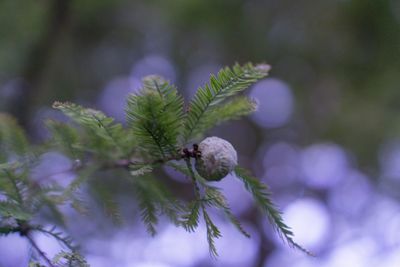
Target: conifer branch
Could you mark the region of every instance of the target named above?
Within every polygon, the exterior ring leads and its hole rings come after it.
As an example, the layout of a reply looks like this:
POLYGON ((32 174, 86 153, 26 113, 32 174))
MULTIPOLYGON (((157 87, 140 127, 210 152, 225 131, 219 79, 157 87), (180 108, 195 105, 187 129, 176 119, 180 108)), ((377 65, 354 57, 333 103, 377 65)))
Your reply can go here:
POLYGON ((235 120, 245 115, 252 113, 256 110, 257 106, 256 101, 245 97, 236 97, 229 101, 223 103, 211 109, 206 113, 202 116, 201 123, 199 122, 196 127, 193 134, 194 139, 201 137, 206 131, 224 122, 228 121, 235 120))
POLYGON ((38 231, 50 236, 57 240, 57 241, 61 242, 61 244, 69 249, 69 250, 74 251, 78 248, 74 245, 73 246, 73 242, 71 238, 58 231, 56 231, 56 227, 52 227, 50 230, 46 229, 41 226, 34 226, 36 227, 32 227, 32 230, 38 231))
POLYGON ((29 242, 39 255, 48 265, 50 267, 56 267, 43 251, 42 251, 33 238, 30 234, 28 234, 25 236, 29 242))
MULTIPOLYGON (((160 76, 145 77, 140 91, 128 97, 126 110, 127 128, 100 111, 87 108, 71 103, 54 102, 53 107, 63 112, 74 123, 47 122, 53 137, 36 153, 29 153, 31 148, 23 132, 13 119, 6 115, 0 115, 0 191, 6 197, 0 201, 0 218, 6 220, 0 224, 0 235, 19 233, 27 238, 39 255, 50 266, 63 264, 87 266, 84 259, 76 252, 76 248, 69 237, 53 228, 47 229, 40 225, 31 226, 31 219, 45 208, 54 223, 59 227, 64 223, 60 205, 70 204, 80 211, 84 205, 79 197, 80 189, 85 183, 90 185, 87 189, 115 222, 122 223, 122 217, 112 191, 103 182, 87 183, 93 174, 121 170, 120 174, 126 174, 133 186, 133 195, 137 200, 142 220, 151 236, 156 234, 156 227, 160 216, 164 215, 173 223, 189 232, 196 230, 202 217, 206 226, 207 238, 211 256, 218 257, 215 241, 221 234, 208 212, 207 208, 215 208, 226 215, 227 219, 245 236, 250 237, 234 215, 224 195, 219 188, 209 185, 210 177, 203 173, 199 163, 205 163, 207 151, 203 146, 205 141, 199 144, 192 144, 192 149, 188 149, 188 142, 203 135, 206 131, 223 122, 235 119, 255 111, 257 102, 242 96, 231 98, 268 74, 269 66, 245 64, 223 69, 215 76, 211 76, 209 83, 199 89, 190 103, 186 114, 183 110, 184 103, 176 88, 160 76), (68 186, 62 186, 44 176, 33 181, 29 177, 39 158, 39 154, 55 148, 75 161, 75 165, 50 175, 73 172, 78 175, 68 186), (153 175, 154 171, 164 165, 170 166, 187 176, 192 182, 195 197, 190 201, 184 201, 175 196, 164 183, 153 175), (31 235, 33 231, 49 235, 72 251, 59 253, 52 263, 37 245, 31 235), (196 171, 192 164, 193 157, 196 161, 196 171)), ((245 187, 253 196, 256 203, 267 216, 279 235, 291 246, 310 253, 293 241, 293 233, 283 221, 280 212, 273 203, 268 188, 242 168, 238 167, 234 170, 237 177, 243 181, 245 187)), ((218 165, 230 170, 237 164, 235 150, 233 146, 226 154, 234 155, 230 164, 225 161, 218 165)), ((210 157, 211 172, 215 162, 221 162, 210 157)), ((221 171, 221 179, 227 174, 221 171)), ((215 148, 215 142, 210 146, 215 148)))
POLYGON ((15 193, 11 195, 22 207, 23 203, 24 205, 23 194, 18 186, 17 182, 14 176, 10 171, 6 170, 4 170, 5 174, 13 188, 14 192, 15 193))
POLYGON ((143 79, 143 89, 137 94, 133 94, 128 97, 127 114, 127 118, 128 124, 131 128, 135 137, 141 145, 141 150, 145 150, 147 155, 153 158, 164 159, 177 156, 178 149, 177 144, 177 139, 182 126, 183 110, 183 98, 177 93, 177 89, 159 76, 148 76, 143 79))
POLYGON ((63 251, 62 251, 56 255, 53 259, 53 262, 56 264, 60 264, 60 266, 66 266, 71 267, 75 266, 80 267, 90 267, 89 265, 83 257, 79 254, 75 252, 70 253, 63 251), (61 263, 64 258, 66 261, 65 265, 61 263))
POLYGON ((212 206, 216 207, 222 210, 231 223, 236 227, 238 231, 248 238, 250 238, 250 234, 244 229, 239 220, 235 217, 230 208, 224 195, 220 192, 218 188, 209 186, 206 186, 206 197, 205 202, 212 206))
POLYGON ((237 64, 231 69, 227 67, 223 69, 215 76, 210 76, 210 82, 203 87, 198 89, 194 97, 189 106, 189 110, 185 119, 184 137, 183 139, 185 144, 194 137, 197 133, 199 125, 201 125, 205 114, 211 109, 228 98, 244 90, 257 81, 267 76, 270 67, 267 65, 260 65, 254 66, 251 64, 247 64, 243 66, 237 64))
POLYGON ((182 216, 182 220, 180 224, 184 227, 186 231, 190 232, 194 232, 197 227, 198 227, 199 221, 201 202, 197 199, 190 203, 190 204, 188 208, 188 213, 182 216))
POLYGON ((204 220, 206 224, 207 234, 207 238, 209 246, 210 255, 215 258, 218 257, 217 249, 216 248, 214 239, 222 236, 219 230, 213 222, 208 214, 204 205, 201 205, 203 213, 204 220))
POLYGON ((298 244, 294 240, 294 235, 289 226, 284 223, 281 213, 276 207, 273 203, 271 199, 271 194, 267 186, 262 183, 257 179, 250 175, 248 171, 240 167, 236 167, 235 172, 236 176, 244 183, 245 187, 252 195, 256 202, 258 206, 262 211, 266 213, 271 223, 275 229, 282 238, 287 241, 289 245, 302 251, 309 255, 313 254, 298 244))

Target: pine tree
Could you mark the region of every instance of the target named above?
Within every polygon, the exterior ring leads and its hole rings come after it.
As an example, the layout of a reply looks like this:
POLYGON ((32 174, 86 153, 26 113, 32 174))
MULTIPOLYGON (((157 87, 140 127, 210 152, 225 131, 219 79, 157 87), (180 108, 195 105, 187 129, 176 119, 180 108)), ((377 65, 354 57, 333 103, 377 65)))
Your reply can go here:
MULTIPOLYGON (((82 107, 76 104, 55 102, 53 107, 66 115, 71 122, 47 121, 46 125, 51 133, 51 138, 41 146, 29 144, 24 132, 18 125, 14 119, 4 114, 0 114, 0 194, 5 195, 0 202, 0 235, 20 234, 28 240, 36 252, 36 259, 42 258, 48 266, 89 266, 79 252, 79 248, 65 233, 64 217, 60 209, 61 205, 69 204, 80 212, 85 212, 85 205, 81 199, 80 188, 87 184, 102 205, 115 222, 122 221, 117 204, 110 190, 89 182, 95 174, 104 171, 122 171, 128 174, 143 222, 151 235, 156 235, 159 218, 163 214, 174 224, 190 232, 196 231, 201 220, 205 222, 210 252, 214 258, 218 255, 214 240, 221 237, 220 231, 207 211, 212 207, 221 211, 234 226, 246 237, 250 237, 237 218, 233 214, 227 201, 221 190, 209 184, 206 177, 201 177, 193 167, 193 161, 202 157, 193 142, 201 140, 208 130, 222 123, 251 113, 256 110, 256 102, 239 94, 259 80, 267 76, 269 69, 269 65, 256 65, 248 64, 241 66, 237 64, 231 68, 224 68, 215 76, 211 76, 209 83, 198 89, 194 97, 187 106, 175 87, 163 78, 158 76, 148 76, 143 79, 143 86, 140 92, 130 95, 127 100, 126 113, 126 128, 100 111, 82 107), (38 161, 41 154, 50 149, 56 149, 76 162, 70 171, 77 173, 76 179, 64 188, 56 184, 41 184, 31 179, 32 169, 38 161), (163 181, 154 175, 154 171, 165 165, 171 167, 187 176, 193 187, 193 195, 190 201, 179 199, 163 181), (56 239, 64 245, 65 251, 61 251, 54 259, 49 259, 36 243, 32 236, 33 232, 40 232, 56 239), (51 214, 50 222, 56 226, 49 229, 33 223, 35 218, 44 209, 49 210, 51 214)), ((310 254, 294 241, 292 231, 283 221, 280 212, 273 203, 268 187, 240 166, 236 166, 234 173, 253 197, 257 206, 264 212, 278 233, 288 244, 310 254)), ((30 266, 42 266, 33 259, 30 266)))

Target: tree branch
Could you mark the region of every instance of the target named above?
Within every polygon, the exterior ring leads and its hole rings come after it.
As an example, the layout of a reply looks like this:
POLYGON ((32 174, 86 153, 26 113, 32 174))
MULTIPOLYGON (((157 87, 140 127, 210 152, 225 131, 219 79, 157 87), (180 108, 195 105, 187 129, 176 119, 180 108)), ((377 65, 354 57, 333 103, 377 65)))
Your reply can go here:
POLYGON ((48 267, 55 267, 55 266, 42 250, 39 247, 31 235, 29 233, 24 236, 28 239, 29 242, 32 246, 38 253, 41 258, 50 266, 48 267))

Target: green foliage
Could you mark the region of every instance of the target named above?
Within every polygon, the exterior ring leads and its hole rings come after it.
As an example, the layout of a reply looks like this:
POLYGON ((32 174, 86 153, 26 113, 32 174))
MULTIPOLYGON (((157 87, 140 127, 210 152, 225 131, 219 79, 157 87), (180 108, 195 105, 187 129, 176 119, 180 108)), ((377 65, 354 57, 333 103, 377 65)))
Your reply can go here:
POLYGON ((197 227, 198 227, 199 221, 201 202, 196 200, 194 201, 188 205, 188 210, 187 214, 182 215, 182 219, 181 223, 185 230, 189 232, 194 232, 197 227))
POLYGON ((0 218, 4 219, 8 218, 12 218, 16 220, 28 220, 30 219, 32 215, 28 212, 24 210, 21 206, 15 203, 8 201, 0 201, 0 218))
POLYGON ((37 262, 32 261, 29 263, 29 267, 47 267, 37 262))
POLYGON ((51 143, 54 147, 58 149, 66 155, 72 158, 77 159, 81 158, 84 147, 80 143, 79 137, 79 133, 77 129, 65 123, 60 122, 52 120, 47 120, 46 124, 51 133, 52 137, 51 143))
POLYGON ((83 257, 79 254, 75 252, 71 253, 71 252, 60 251, 53 259, 52 262, 58 266, 63 267, 89 267, 89 265, 83 257))
POLYGON ((156 225, 158 222, 158 214, 161 213, 165 214, 174 224, 178 224, 178 217, 183 208, 179 202, 171 193, 168 188, 157 179, 147 173, 146 175, 135 177, 131 180, 134 186, 135 195, 136 195, 141 213, 142 220, 145 224, 148 231, 151 235, 156 235, 156 225))
POLYGON ((245 231, 240 222, 233 214, 225 197, 219 189, 215 187, 207 186, 206 189, 206 197, 205 201, 209 204, 208 205, 216 207, 222 210, 231 223, 245 236, 249 238, 250 234, 245 231))
POLYGON ((139 185, 135 187, 136 194, 135 194, 138 199, 138 202, 141 213, 141 217, 143 222, 146 226, 148 232, 153 236, 156 234, 156 226, 158 222, 157 209, 156 204, 154 200, 150 194, 149 195, 147 191, 139 182, 139 185))
POLYGON ((233 120, 238 119, 242 116, 247 115, 255 111, 257 107, 257 103, 253 100, 249 99, 245 97, 237 97, 233 99, 216 106, 217 107, 212 108, 206 113, 203 116, 200 123, 196 126, 196 130, 193 134, 194 139, 200 139, 205 132, 224 122, 233 120))
MULTIPOLYGON (((184 140, 185 143, 197 136, 203 129, 207 129, 209 126, 210 116, 207 121, 204 119, 206 114, 211 110, 215 109, 218 105, 229 97, 233 96, 244 90, 257 81, 267 76, 269 69, 270 69, 268 65, 261 65, 253 66, 251 63, 243 66, 237 64, 231 69, 227 67, 223 69, 215 76, 211 76, 210 82, 203 87, 198 89, 194 97, 189 106, 189 110, 185 119, 184 140)), ((231 112, 229 116, 234 116, 231 112)), ((216 112, 213 116, 217 116, 216 112)))
POLYGON ((147 173, 149 173, 153 171, 153 167, 151 165, 147 164, 142 165, 136 164, 132 164, 132 166, 130 166, 130 174, 133 176, 141 176, 147 173))
POLYGON ((77 250, 77 246, 73 244, 73 242, 72 238, 68 236, 64 233, 56 229, 56 227, 53 227, 49 229, 47 229, 41 226, 36 226, 32 228, 34 229, 33 230, 40 232, 44 234, 52 237, 56 240, 60 242, 63 246, 71 250, 71 251, 75 251, 77 250))
POLYGON ((6 161, 11 160, 13 156, 21 156, 25 155, 28 151, 28 142, 24 132, 19 126, 15 120, 15 119, 6 114, 0 113, 0 163, 6 161))
POLYGON ((177 157, 177 153, 179 149, 177 145, 177 139, 182 127, 183 109, 183 99, 177 92, 176 88, 158 76, 149 76, 143 79, 144 87, 140 93, 131 95, 128 99, 127 116, 128 125, 132 128, 133 134, 140 146, 144 156, 149 156, 154 159, 166 159, 172 157, 177 157))
MULTIPOLYGON (((87 134, 87 138, 83 140, 86 148, 98 152, 96 155, 107 158, 124 156, 127 150, 125 141, 126 141, 124 129, 120 123, 115 123, 113 118, 108 117, 100 111, 89 108, 85 108, 81 106, 72 103, 68 103, 55 102, 52 107, 60 110, 69 118, 80 126, 87 134)), ((76 141, 75 139, 73 130, 69 130, 66 132, 64 128, 62 136, 57 129, 62 126, 49 125, 52 126, 54 137, 59 139, 63 142, 68 142, 68 139, 73 139, 70 141, 76 141)))
POLYGON ((111 191, 107 188, 106 184, 98 183, 92 184, 91 191, 91 192, 93 196, 94 196, 105 215, 111 219, 113 223, 117 225, 121 225, 123 221, 119 205, 115 199, 115 198, 111 191))
POLYGON ((284 223, 280 212, 273 203, 271 199, 271 194, 267 186, 254 177, 249 174, 248 171, 240 167, 236 167, 235 172, 236 176, 244 183, 246 189, 252 194, 254 199, 258 205, 261 210, 267 214, 269 219, 271 223, 279 234, 288 242, 288 244, 308 254, 312 254, 306 250, 295 242, 293 239, 294 235, 289 226, 284 223))
MULTIPOLYGON (((0 193, 6 197, 0 201, 0 235, 19 234, 26 237, 42 258, 47 262, 52 263, 37 246, 31 236, 31 232, 37 232, 50 236, 61 243, 69 252, 61 251, 52 262, 57 266, 88 266, 78 252, 77 247, 64 231, 58 230, 65 228, 64 219, 60 206, 69 205, 85 215, 90 211, 88 205, 82 198, 83 187, 115 223, 119 224, 123 222, 123 215, 112 189, 101 180, 110 175, 117 183, 119 176, 127 177, 143 221, 149 233, 155 236, 160 216, 165 216, 174 224, 190 232, 196 231, 202 219, 205 224, 210 253, 214 258, 218 255, 214 240, 223 236, 209 214, 209 209, 219 210, 246 238, 250 236, 232 212, 228 202, 220 189, 211 185, 194 170, 191 158, 199 157, 196 153, 187 149, 190 140, 200 137, 213 127, 223 122, 235 119, 255 111, 256 102, 245 97, 236 95, 267 75, 270 66, 248 64, 243 66, 235 65, 232 69, 225 68, 219 72, 217 76, 211 76, 210 82, 198 90, 185 112, 183 98, 178 94, 177 89, 159 76, 148 76, 143 79, 143 87, 139 92, 128 97, 126 110, 127 128, 101 112, 71 103, 54 102, 53 107, 62 111, 73 123, 64 123, 56 121, 48 121, 47 126, 52 135, 43 148, 55 149, 72 159, 74 163, 67 172, 75 172, 76 178, 68 185, 62 186, 54 182, 44 182, 31 179, 32 168, 36 166, 38 157, 28 160, 30 152, 29 144, 22 131, 11 117, 0 114, 0 160, 0 193), (164 164, 185 175, 192 182, 193 193, 190 199, 182 199, 157 175, 164 164), (47 220, 55 226, 49 229, 32 222, 40 215, 46 214, 47 220)), ((257 205, 265 212, 277 231, 290 245, 309 253, 293 241, 293 234, 288 226, 284 224, 281 215, 272 202, 268 188, 242 168, 237 167, 234 172, 243 181, 246 188, 253 196, 257 205)))
POLYGON ((208 245, 209 243, 210 254, 215 257, 219 256, 218 255, 214 239, 222 236, 219 230, 215 224, 212 221, 206 210, 203 205, 203 215, 205 223, 206 223, 207 235, 208 245))

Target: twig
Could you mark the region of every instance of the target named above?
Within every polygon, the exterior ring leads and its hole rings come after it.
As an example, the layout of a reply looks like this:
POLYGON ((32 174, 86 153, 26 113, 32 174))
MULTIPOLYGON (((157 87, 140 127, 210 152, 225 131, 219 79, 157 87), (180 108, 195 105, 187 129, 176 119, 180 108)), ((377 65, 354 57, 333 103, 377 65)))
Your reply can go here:
POLYGON ((103 165, 103 169, 123 168, 129 168, 129 166, 134 165, 153 165, 166 163, 166 162, 174 160, 179 160, 183 158, 183 155, 167 157, 163 159, 158 159, 151 161, 137 161, 125 159, 118 160, 110 164, 107 164, 103 165))
POLYGON ((28 240, 32 246, 49 266, 50 267, 56 267, 46 255, 39 247, 30 234, 29 233, 24 236, 28 239, 28 240))
POLYGON ((195 191, 195 195, 197 200, 199 200, 201 199, 200 190, 199 186, 198 186, 194 172, 191 165, 191 161, 190 158, 185 158, 185 161, 190 174, 195 191))

